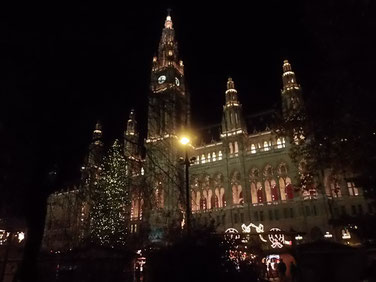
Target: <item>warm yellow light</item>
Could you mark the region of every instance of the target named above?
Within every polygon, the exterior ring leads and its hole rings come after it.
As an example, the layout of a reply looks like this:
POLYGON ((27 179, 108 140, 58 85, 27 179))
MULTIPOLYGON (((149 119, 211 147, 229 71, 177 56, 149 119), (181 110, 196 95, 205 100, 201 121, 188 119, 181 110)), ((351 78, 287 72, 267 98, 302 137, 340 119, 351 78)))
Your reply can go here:
POLYGON ((187 137, 183 137, 180 139, 180 143, 184 145, 188 144, 190 141, 187 137))

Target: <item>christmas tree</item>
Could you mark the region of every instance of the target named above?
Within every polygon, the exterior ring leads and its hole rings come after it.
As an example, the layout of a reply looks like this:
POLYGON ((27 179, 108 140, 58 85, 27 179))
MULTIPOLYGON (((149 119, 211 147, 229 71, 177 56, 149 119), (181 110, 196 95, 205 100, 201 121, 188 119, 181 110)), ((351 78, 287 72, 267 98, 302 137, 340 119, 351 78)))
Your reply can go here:
POLYGON ((123 154, 120 146, 118 140, 116 140, 105 157, 100 167, 99 178, 94 188, 92 195, 92 201, 90 225, 91 225, 90 232, 91 238, 94 243, 105 246, 114 247, 125 245, 128 232, 129 206, 130 204, 128 188, 126 160, 123 154))

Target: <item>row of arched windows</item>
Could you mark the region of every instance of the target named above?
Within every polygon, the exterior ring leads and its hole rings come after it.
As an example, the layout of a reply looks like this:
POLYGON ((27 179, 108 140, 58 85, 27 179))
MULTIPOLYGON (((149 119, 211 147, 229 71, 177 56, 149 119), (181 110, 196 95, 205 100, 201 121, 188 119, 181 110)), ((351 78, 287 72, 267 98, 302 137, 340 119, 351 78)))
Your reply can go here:
POLYGON ((217 161, 222 160, 223 156, 221 149, 220 151, 216 152, 203 153, 203 154, 197 156, 196 159, 195 164, 203 164, 217 161))
MULTIPOLYGON (((270 165, 266 165, 261 174, 258 168, 251 168, 249 176, 250 186, 249 186, 252 204, 266 203, 270 202, 291 200, 294 199, 294 190, 291 179, 288 175, 286 163, 280 163, 276 170, 270 165)), ((200 179, 196 177, 193 179, 192 192, 192 208, 194 211, 211 209, 225 206, 225 195, 223 175, 219 173, 212 178, 208 175, 203 175, 200 179), (214 186, 215 189, 209 188, 214 186)), ((231 175, 231 183, 232 203, 235 205, 239 205, 244 204, 244 191, 242 185, 241 177, 239 171, 234 171, 231 175)))
POLYGON ((253 204, 268 202, 292 200, 294 197, 294 190, 291 181, 290 177, 280 177, 278 181, 278 186, 275 179, 264 180, 263 184, 259 181, 251 181, 251 199, 253 204))
MULTIPOLYGON (((258 143, 252 143, 249 148, 249 150, 251 154, 255 154, 258 152, 263 152, 272 150, 273 148, 280 149, 285 148, 286 144, 285 138, 282 137, 277 139, 275 145, 271 140, 258 143)), ((197 156, 196 159, 195 164, 203 164, 217 161, 223 159, 223 155, 222 151, 214 152, 204 153, 197 156)), ((233 141, 235 142, 229 142, 229 153, 230 157, 239 155, 239 145, 237 141, 233 141)))
POLYGON ((221 208, 226 206, 225 193, 223 186, 222 188, 217 188, 213 190, 211 189, 199 191, 192 191, 191 199, 192 205, 192 211, 205 210, 217 208, 221 208))
MULTIPOLYGON (((250 185, 251 199, 251 204, 258 204, 279 201, 294 200, 294 191, 290 177, 280 177, 277 184, 276 179, 270 179, 263 182, 259 181, 252 181, 250 185)), ((225 193, 224 188, 216 188, 213 193, 212 189, 197 191, 192 191, 192 211, 207 210, 224 207, 226 206, 225 193)), ((232 187, 232 200, 234 205, 240 205, 244 204, 243 187, 239 184, 234 184, 232 187)))
MULTIPOLYGON (((271 140, 267 141, 265 140, 264 142, 258 143, 252 143, 250 147, 250 150, 251 154, 255 154, 258 152, 262 152, 269 151, 273 149, 273 143, 271 140)), ((285 147, 286 145, 286 143, 285 138, 282 137, 277 139, 275 145, 274 143, 274 148, 277 149, 281 149, 285 147)))

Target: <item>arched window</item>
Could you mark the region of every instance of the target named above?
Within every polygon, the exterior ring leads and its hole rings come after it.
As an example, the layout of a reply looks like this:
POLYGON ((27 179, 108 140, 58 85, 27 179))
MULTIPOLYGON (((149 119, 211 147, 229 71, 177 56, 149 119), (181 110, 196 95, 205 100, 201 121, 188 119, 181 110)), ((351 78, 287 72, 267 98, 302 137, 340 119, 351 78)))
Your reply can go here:
POLYGON ((214 193, 211 197, 211 209, 218 208, 219 206, 218 196, 215 194, 214 193))
POLYGON ((257 197, 258 203, 263 203, 264 201, 263 188, 261 182, 257 182, 256 186, 257 188, 257 197))
POLYGON ((199 210, 201 209, 201 196, 200 191, 197 191, 196 194, 196 200, 195 204, 198 211, 199 210))
POLYGON ((200 162, 200 156, 197 156, 196 160, 196 164, 199 164, 200 162))
POLYGON ((206 196, 207 200, 207 209, 211 209, 213 208, 211 199, 213 194, 211 189, 209 189, 207 193, 207 198, 206 196))
POLYGON ((226 207, 227 203, 226 205, 225 195, 223 192, 221 199, 221 201, 222 207, 226 207))
POLYGON ((285 190, 286 192, 286 196, 288 200, 292 200, 294 197, 294 190, 293 186, 291 182, 291 180, 288 176, 286 179, 286 186, 285 190))
POLYGON ((216 154, 214 151, 212 154, 212 158, 213 162, 216 161, 216 154))
POLYGON ((211 162, 211 155, 209 152, 207 155, 207 162, 211 162))
POLYGON ((197 192, 193 191, 191 193, 191 207, 192 211, 196 211, 197 210, 196 203, 196 193, 197 192))
POLYGON ((233 204, 243 204, 244 202, 242 190, 242 186, 240 185, 233 185, 232 189, 233 197, 233 204))
POLYGON ((234 153, 237 154, 239 150, 238 146, 238 142, 236 140, 234 143, 234 153))
POLYGON ((222 151, 219 151, 218 156, 218 160, 222 160, 222 151))
POLYGON ((336 198, 338 197, 342 197, 340 184, 334 179, 331 183, 330 185, 332 194, 332 196, 336 198))
POLYGON ((354 182, 347 182, 347 186, 349 195, 352 196, 357 196, 359 195, 359 191, 357 187, 356 187, 354 182))
POLYGON ((270 150, 269 145, 267 141, 264 141, 264 151, 269 151, 270 150))
POLYGON ((225 195, 224 189, 223 187, 221 188, 216 188, 215 190, 215 194, 217 197, 219 201, 218 206, 219 207, 221 208, 226 206, 225 195))
POLYGON ((266 200, 267 202, 271 202, 272 201, 271 188, 270 182, 271 181, 267 180, 265 182, 265 190, 266 200))
POLYGON ((271 187, 271 191, 272 201, 277 201, 279 200, 278 193, 278 188, 276 184, 276 182, 273 178, 270 182, 271 187))
POLYGON ((234 153, 233 146, 232 142, 229 142, 229 148, 230 152, 229 150, 230 154, 233 154, 234 153))
POLYGON ((277 141, 277 147, 278 149, 283 148, 282 146, 282 142, 280 138, 278 138, 277 141))
POLYGON ((139 198, 138 200, 137 195, 133 195, 132 197, 131 206, 131 218, 133 219, 137 219, 139 216, 140 207, 139 206, 139 198))
POLYGON ((281 176, 279 179, 279 186, 280 190, 281 200, 284 201, 286 200, 286 186, 285 181, 281 176))
POLYGON ((200 210, 206 210, 207 209, 207 205, 206 200, 205 198, 201 198, 200 201, 200 210))
POLYGON ((287 175, 288 172, 287 167, 285 163, 281 163, 278 168, 278 174, 280 175, 279 182, 280 195, 280 199, 284 201, 285 200, 290 200, 294 198, 294 194, 293 187, 291 183, 291 180, 287 175))
POLYGON ((254 204, 258 203, 257 190, 256 184, 253 181, 251 184, 251 202, 254 204))
POLYGON ((256 153, 256 146, 253 144, 251 144, 251 153, 254 154, 256 153))
POLYGON ((204 154, 202 154, 201 159, 201 163, 204 164, 206 163, 206 159, 204 154))

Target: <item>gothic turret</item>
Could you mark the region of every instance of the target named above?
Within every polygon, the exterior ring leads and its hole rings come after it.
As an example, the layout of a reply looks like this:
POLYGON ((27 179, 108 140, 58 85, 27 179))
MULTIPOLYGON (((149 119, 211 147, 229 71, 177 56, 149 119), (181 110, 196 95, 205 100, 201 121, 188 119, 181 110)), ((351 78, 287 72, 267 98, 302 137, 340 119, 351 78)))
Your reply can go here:
POLYGON ((235 87, 234 81, 230 78, 228 78, 227 85, 227 89, 225 93, 226 103, 223 108, 222 131, 222 137, 224 137, 243 133, 247 132, 243 117, 241 104, 239 103, 237 91, 235 87))
POLYGON ((138 139, 139 137, 137 129, 137 123, 136 123, 134 110, 132 109, 130 112, 129 117, 127 122, 127 126, 124 135, 124 150, 125 156, 129 157, 131 156, 135 158, 138 156, 138 139))
POLYGON ((92 141, 90 145, 89 144, 89 149, 87 165, 90 167, 98 166, 100 163, 103 151, 102 129, 102 124, 98 121, 96 124, 95 128, 92 135, 92 141))
POLYGON ((302 98, 301 89, 300 85, 298 84, 294 73, 288 60, 284 60, 283 66, 282 83, 283 81, 282 98, 282 109, 284 118, 286 121, 298 119, 302 119, 304 112, 304 106, 302 98))

